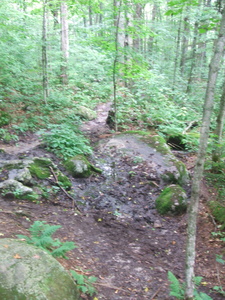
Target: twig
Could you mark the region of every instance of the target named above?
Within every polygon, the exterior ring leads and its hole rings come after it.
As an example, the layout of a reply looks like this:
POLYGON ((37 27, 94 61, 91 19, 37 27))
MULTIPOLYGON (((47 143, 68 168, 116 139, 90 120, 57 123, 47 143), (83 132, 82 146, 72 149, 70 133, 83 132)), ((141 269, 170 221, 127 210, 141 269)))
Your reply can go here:
POLYGON ((64 188, 59 184, 57 176, 53 170, 51 166, 49 166, 51 172, 55 180, 55 182, 59 187, 65 194, 68 198, 72 200, 73 209, 75 208, 80 212, 81 212, 76 203, 74 198, 70 196, 64 188))
POLYGON ((151 297, 149 300, 153 300, 156 295, 158 294, 162 287, 160 286, 156 291, 151 297))
POLYGON ((196 124, 197 126, 198 122, 198 119, 197 121, 195 120, 193 121, 191 121, 188 125, 183 131, 182 134, 186 134, 186 133, 192 126, 196 124))
POLYGON ((209 213, 209 217, 210 216, 215 227, 215 229, 217 229, 217 225, 213 216, 209 213))

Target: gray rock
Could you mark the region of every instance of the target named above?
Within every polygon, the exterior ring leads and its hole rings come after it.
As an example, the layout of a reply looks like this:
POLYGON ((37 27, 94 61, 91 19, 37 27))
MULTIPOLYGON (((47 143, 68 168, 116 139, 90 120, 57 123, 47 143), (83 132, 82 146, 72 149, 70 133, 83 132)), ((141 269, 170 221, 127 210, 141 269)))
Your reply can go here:
POLYGON ((0 183, 0 189, 1 193, 5 196, 12 196, 12 195, 16 198, 20 199, 24 198, 25 199, 35 200, 38 199, 38 195, 34 192, 32 188, 25 186, 20 182, 17 181, 13 179, 9 179, 0 183))
POLYGON ((82 155, 76 155, 76 156, 68 160, 65 164, 66 169, 70 172, 73 177, 78 178, 84 178, 88 177, 94 172, 100 173, 103 172, 99 169, 95 167, 82 155))
POLYGON ((185 212, 187 208, 187 195, 181 186, 173 184, 165 188, 156 200, 156 208, 159 213, 163 215, 177 215, 181 214, 185 212))
POLYGON ((28 168, 23 168, 25 169, 18 170, 17 175, 16 173, 15 180, 16 180, 26 185, 28 185, 32 184, 32 177, 30 172, 28 168))
POLYGON ((97 113, 94 111, 84 106, 79 106, 76 111, 76 115, 78 115, 88 120, 92 120, 96 118, 97 117, 97 113))
POLYGON ((0 239, 0 299, 4 300, 80 300, 76 285, 71 277, 59 263, 59 262, 50 255, 42 250, 19 240, 9 239, 0 239))

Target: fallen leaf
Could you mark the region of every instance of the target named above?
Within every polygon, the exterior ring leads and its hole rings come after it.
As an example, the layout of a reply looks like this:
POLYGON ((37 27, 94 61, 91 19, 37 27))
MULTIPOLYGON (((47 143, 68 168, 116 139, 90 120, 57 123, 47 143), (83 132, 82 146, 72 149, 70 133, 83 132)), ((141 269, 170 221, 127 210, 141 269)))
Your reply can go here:
POLYGON ((9 245, 4 245, 5 248, 9 248, 9 245))
POLYGON ((36 255, 33 256, 33 258, 38 259, 40 258, 40 256, 36 254, 36 255))
POLYGON ((15 254, 14 257, 16 259, 21 259, 22 258, 19 254, 15 254))
POLYGON ((2 233, 0 233, 0 236, 4 236, 4 234, 2 233))
POLYGON ((143 290, 146 292, 150 291, 149 290, 149 288, 147 287, 143 290))

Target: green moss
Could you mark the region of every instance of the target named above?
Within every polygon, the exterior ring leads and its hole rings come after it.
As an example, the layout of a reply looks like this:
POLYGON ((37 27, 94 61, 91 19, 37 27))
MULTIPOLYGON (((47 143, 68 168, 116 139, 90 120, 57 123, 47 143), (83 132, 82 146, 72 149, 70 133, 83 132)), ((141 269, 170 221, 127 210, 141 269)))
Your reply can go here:
POLYGON ((34 162, 37 166, 42 167, 46 167, 44 168, 49 167, 51 166, 54 167, 54 165, 51 160, 52 159, 46 158, 34 158, 34 162))
POLYGON ((92 170, 91 165, 85 157, 81 155, 78 155, 65 162, 65 166, 68 172, 70 172, 72 176, 80 178, 85 178, 89 177, 92 173, 92 170))
POLYGON ((182 187, 178 185, 172 185, 170 186, 165 188, 156 200, 156 208, 159 213, 163 215, 168 214, 178 215, 183 213, 186 211, 187 205, 186 198, 186 194, 182 187))
POLYGON ((178 172, 168 171, 165 172, 161 177, 165 182, 169 183, 178 184, 182 186, 186 184, 187 183, 189 179, 189 175, 185 165, 184 163, 174 158, 175 159, 170 159, 170 160, 176 168, 178 172))
POLYGON ((221 202, 215 201, 211 201, 209 204, 210 209, 214 218, 215 218, 215 220, 221 224, 221 230, 225 229, 225 206, 220 203, 221 202))
POLYGON ((36 177, 39 179, 43 180, 48 178, 52 175, 49 167, 53 167, 54 169, 55 174, 59 182, 62 186, 63 187, 67 189, 71 188, 72 184, 67 176, 65 175, 57 169, 55 167, 50 159, 42 158, 36 158, 35 160, 34 158, 34 163, 30 164, 29 168, 31 175, 36 177))
POLYGON ((62 186, 66 189, 70 189, 72 185, 72 184, 68 177, 63 174, 60 172, 57 176, 59 182, 61 186, 62 186))
POLYGON ((42 167, 36 164, 37 163, 32 163, 31 165, 30 163, 29 170, 32 176, 36 176, 39 179, 46 179, 50 177, 51 173, 49 169, 45 167, 42 167))
POLYGON ((78 178, 86 178, 90 176, 93 172, 99 173, 103 172, 98 168, 97 168, 91 164, 90 163, 83 155, 76 155, 76 156, 66 161, 65 164, 64 164, 67 170, 73 177, 78 178))

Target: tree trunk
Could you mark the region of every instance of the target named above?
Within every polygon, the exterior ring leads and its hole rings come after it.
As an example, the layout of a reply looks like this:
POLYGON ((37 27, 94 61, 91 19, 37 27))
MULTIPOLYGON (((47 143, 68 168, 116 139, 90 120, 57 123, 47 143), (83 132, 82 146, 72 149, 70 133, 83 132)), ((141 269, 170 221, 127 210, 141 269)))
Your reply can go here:
POLYGON ((215 143, 214 149, 212 153, 212 161, 217 163, 218 162, 220 161, 221 153, 222 148, 221 150, 220 144, 222 139, 223 128, 224 124, 225 112, 225 80, 223 86, 223 92, 220 101, 219 111, 216 122, 215 137, 214 139, 215 143))
POLYGON ((188 209, 188 222, 187 235, 186 258, 186 290, 185 292, 187 300, 194 299, 193 295, 194 289, 194 275, 195 255, 196 257, 195 249, 196 239, 197 217, 199 200, 200 188, 201 180, 203 175, 204 163, 206 151, 209 132, 210 122, 214 101, 214 96, 217 77, 225 44, 225 8, 223 11, 220 28, 219 35, 217 40, 215 46, 214 54, 211 60, 209 71, 208 81, 207 86, 204 105, 202 125, 200 139, 200 143, 196 165, 194 172, 191 196, 191 200, 188 209))
POLYGON ((175 87, 177 74, 178 64, 179 53, 180 47, 180 43, 181 29, 182 17, 182 13, 180 19, 179 24, 177 38, 175 57, 174 64, 174 68, 173 77, 172 88, 174 91, 175 87))
POLYGON ((118 4, 116 0, 113 0, 113 8, 115 33, 115 54, 113 62, 113 99, 114 117, 114 121, 115 131, 119 130, 118 129, 117 118, 117 75, 117 68, 118 58, 119 52, 118 54, 119 40, 119 32, 120 16, 121 4, 122 0, 118 1, 120 2, 118 4))
POLYGON ((67 6, 65 2, 61 2, 60 13, 61 11, 61 48, 62 54, 61 73, 61 81, 64 85, 68 84, 68 79, 67 68, 69 53, 69 42, 68 27, 67 14, 68 16, 67 10, 67 6))
POLYGON ((47 62, 47 9, 46 11, 47 0, 43 0, 43 19, 42 38, 42 61, 43 87, 43 98, 46 105, 47 103, 47 99, 49 95, 48 82, 47 62))
POLYGON ((186 60, 186 55, 188 47, 188 38, 187 38, 189 31, 189 21, 188 17, 185 17, 184 20, 184 24, 182 42, 181 57, 180 64, 181 74, 184 75, 185 66, 186 60))
POLYGON ((195 22, 194 33, 193 43, 192 46, 192 55, 191 60, 192 60, 190 72, 188 81, 187 86, 186 92, 187 94, 191 92, 191 87, 193 80, 193 75, 196 64, 196 50, 197 44, 198 28, 198 22, 195 22))

